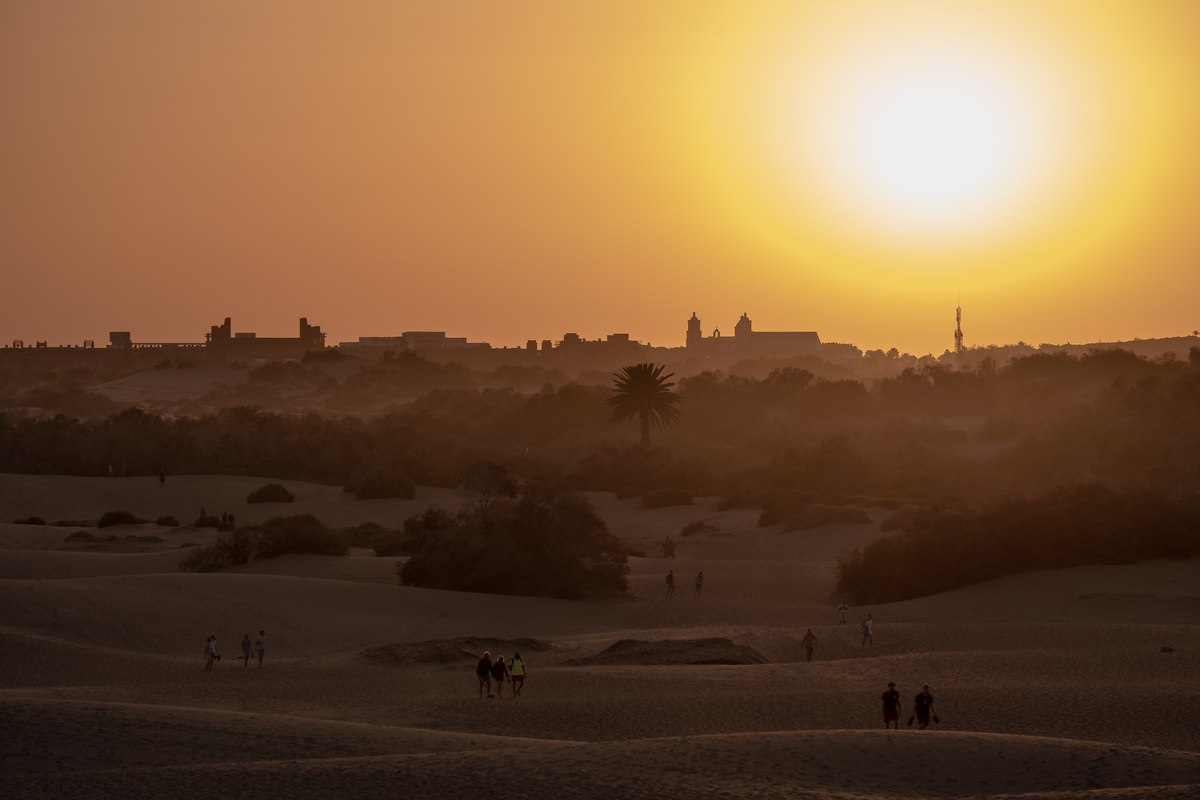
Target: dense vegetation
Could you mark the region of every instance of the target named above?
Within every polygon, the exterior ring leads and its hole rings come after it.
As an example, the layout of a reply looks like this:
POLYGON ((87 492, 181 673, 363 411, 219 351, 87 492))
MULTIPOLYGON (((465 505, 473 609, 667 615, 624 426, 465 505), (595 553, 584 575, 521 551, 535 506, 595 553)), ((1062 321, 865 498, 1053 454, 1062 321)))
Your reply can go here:
POLYGON ((347 540, 340 534, 328 528, 310 514, 273 518, 257 526, 241 528, 220 535, 212 544, 194 548, 180 565, 187 571, 207 572, 291 553, 342 556, 348 552, 347 540))
POLYGON ((1154 558, 1180 558, 1200 556, 1200 496, 1189 494, 1176 498, 1144 491, 1121 491, 1097 485, 1062 487, 1035 497, 994 500, 977 509, 957 510, 939 506, 919 512, 905 531, 877 540, 840 563, 838 590, 856 602, 888 602, 926 595, 1018 572, 1093 564, 1119 564, 1154 558))
MULTIPOLYGON (((268 365, 249 370, 247 385, 226 398, 264 403, 275 411, 247 403, 196 415, 164 417, 131 407, 90 420, 67 414, 0 416, 0 471, 83 475, 126 474, 235 474, 340 485, 362 497, 411 497, 415 486, 466 487, 488 495, 503 528, 504 515, 532 499, 511 497, 516 483, 554 480, 568 490, 608 490, 655 506, 663 499, 720 495, 720 508, 761 508, 760 524, 802 529, 833 520, 859 519, 849 507, 877 506, 897 512, 885 524, 909 539, 879 547, 908 548, 934 530, 989 530, 979 542, 996 548, 1006 527, 1024 523, 998 509, 1024 503, 1069 501, 1059 487, 1092 486, 1120 497, 1154 497, 1159 508, 1187 508, 1186 496, 1200 481, 1200 350, 1185 360, 1149 359, 1112 349, 1079 355, 1032 353, 1000 366, 986 357, 961 364, 918 362, 868 382, 789 365, 727 373, 701 371, 678 381, 680 418, 656 434, 654 448, 636 446, 631 431, 610 421, 610 385, 566 383, 552 371, 516 367, 482 381, 463 367, 430 364, 410 354, 362 367, 332 362, 268 365), (281 413, 306 391, 331 399, 321 412, 281 413), (337 415, 364 405, 351 399, 390 397, 386 411, 368 416, 337 415), (350 370, 336 379, 320 370, 350 370), (496 476, 509 483, 487 488, 496 476)), ((877 555, 865 552, 843 573, 845 591, 905 593, 870 577, 877 555)), ((468 555, 482 537, 479 519, 447 522, 468 555)), ((1048 565, 1003 550, 980 557, 1007 570, 1048 565)), ((1114 558, 1069 538, 1057 545, 1084 561, 1114 558)), ((398 552, 410 543, 398 533, 376 532, 380 552, 398 552)), ((991 570, 967 562, 955 571, 977 581, 991 570)), ((485 571, 471 572, 462 584, 489 585, 485 571)), ((920 591, 935 591, 941 583, 922 577, 920 591)), ((52 392, 36 398, 52 408, 52 392)), ((1162 547, 1132 555, 1170 553, 1162 547)))
POLYGON ((400 580, 406 585, 455 590, 568 598, 624 592, 628 566, 620 541, 612 534, 584 496, 538 484, 527 486, 515 499, 489 498, 486 504, 477 502, 456 517, 435 509, 405 521, 410 557, 399 569, 400 580))

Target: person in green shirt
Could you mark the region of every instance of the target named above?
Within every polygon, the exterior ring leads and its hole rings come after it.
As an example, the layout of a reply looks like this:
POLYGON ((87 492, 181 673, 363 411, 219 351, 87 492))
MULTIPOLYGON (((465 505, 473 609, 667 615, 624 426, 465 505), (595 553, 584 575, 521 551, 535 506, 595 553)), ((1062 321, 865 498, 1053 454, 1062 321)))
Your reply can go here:
POLYGON ((526 668, 520 653, 516 652, 513 656, 510 664, 509 669, 514 697, 520 697, 526 674, 526 668))

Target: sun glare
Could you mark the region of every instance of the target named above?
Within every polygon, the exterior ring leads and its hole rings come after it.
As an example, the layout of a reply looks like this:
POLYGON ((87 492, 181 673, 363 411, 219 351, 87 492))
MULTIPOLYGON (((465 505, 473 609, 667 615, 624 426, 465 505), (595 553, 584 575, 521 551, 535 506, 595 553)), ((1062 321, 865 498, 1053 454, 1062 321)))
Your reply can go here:
POLYGON ((1023 83, 1020 74, 960 52, 938 56, 916 50, 875 60, 842 81, 833 102, 823 110, 815 142, 827 183, 837 186, 864 214, 882 218, 906 229, 941 232, 994 222, 1029 190, 1046 167, 1042 161, 1052 148, 1052 135, 1037 122, 1045 119, 1035 85, 1023 83))

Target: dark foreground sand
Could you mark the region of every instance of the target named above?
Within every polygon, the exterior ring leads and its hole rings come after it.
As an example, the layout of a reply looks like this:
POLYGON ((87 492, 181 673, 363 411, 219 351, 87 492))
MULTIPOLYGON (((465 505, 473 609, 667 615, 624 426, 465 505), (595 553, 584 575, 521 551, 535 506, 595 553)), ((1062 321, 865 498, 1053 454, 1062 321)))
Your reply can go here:
MULTIPOLYGON (((0 797, 395 797, 641 797, 818 798, 965 797, 1078 798, 1200 798, 1200 562, 1165 562, 1026 575, 906 603, 852 609, 848 626, 838 626, 828 600, 835 557, 879 534, 874 526, 834 526, 792 535, 754 527, 753 512, 716 512, 710 505, 648 512, 601 495, 595 498, 613 531, 650 554, 653 542, 698 518, 717 525, 719 535, 683 539, 676 560, 633 559, 630 600, 579 603, 419 590, 395 586, 393 559, 288 557, 216 575, 174 572, 178 545, 202 535, 190 530, 161 531, 164 542, 141 552, 63 550, 67 529, 0 526, 0 797), (479 698, 473 674, 474 652, 485 647, 507 654, 520 647, 531 670, 524 697, 479 698), (882 731, 878 697, 889 680, 897 682, 907 704, 923 682, 932 685, 942 723, 929 730, 882 731), (262 671, 234 659, 241 634, 267 628, 271 645, 262 671), (213 672, 204 672, 200 654, 207 634, 217 633, 224 657, 213 672), (878 621, 874 647, 862 650, 857 623, 869 610, 878 621), (679 600, 662 600, 662 575, 671 566, 679 578, 679 600), (805 663, 799 641, 809 626, 818 635, 817 660, 805 663), (693 598, 690 579, 701 568, 708 578, 702 598, 693 598), (639 642, 601 655, 621 639, 639 642)), ((128 507, 144 516, 172 513, 148 481, 0 476, 3 520, 29 514, 79 520, 112 507, 128 507)), ((171 478, 180 497, 216 496, 239 516, 267 511, 236 505, 261 478, 171 478)), ((284 511, 355 520, 365 514, 333 489, 299 485, 302 501, 284 511)), ((394 526, 414 504, 376 500, 367 517, 394 526)))

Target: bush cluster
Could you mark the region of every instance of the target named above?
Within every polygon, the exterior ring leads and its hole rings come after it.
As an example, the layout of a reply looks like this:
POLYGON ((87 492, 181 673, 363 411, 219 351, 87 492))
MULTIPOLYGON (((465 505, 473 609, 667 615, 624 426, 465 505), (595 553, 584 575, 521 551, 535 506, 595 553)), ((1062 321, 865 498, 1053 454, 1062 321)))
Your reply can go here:
POLYGON ((436 508, 406 520, 404 526, 411 550, 410 559, 397 569, 404 585, 466 591, 573 598, 622 592, 626 589, 628 566, 622 543, 608 531, 606 525, 583 495, 540 486, 527 487, 515 500, 501 500, 454 516, 436 508))
POLYGON ((121 510, 103 512, 95 527, 101 528, 119 525, 129 525, 144 524, 146 520, 141 519, 130 512, 121 510))
POLYGON ((1200 555, 1200 499, 1195 495, 1175 497, 1142 491, 1127 491, 1091 484, 1064 487, 1030 499, 1020 498, 995 501, 980 510, 922 509, 905 531, 878 540, 839 563, 838 592, 859 603, 892 602, 936 593, 1023 571, 1063 568, 1087 564, 1119 564, 1154 558, 1185 558, 1200 555))
POLYGON ((281 484, 277 483, 270 483, 258 488, 249 494, 246 500, 247 503, 289 503, 294 501, 295 497, 288 489, 281 484))
POLYGON ((256 527, 240 528, 219 536, 212 544, 194 548, 180 565, 186 571, 206 572, 288 554, 314 554, 343 556, 349 551, 346 541, 339 533, 326 527, 310 514, 273 518, 256 527))

